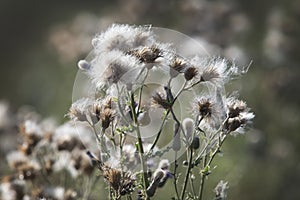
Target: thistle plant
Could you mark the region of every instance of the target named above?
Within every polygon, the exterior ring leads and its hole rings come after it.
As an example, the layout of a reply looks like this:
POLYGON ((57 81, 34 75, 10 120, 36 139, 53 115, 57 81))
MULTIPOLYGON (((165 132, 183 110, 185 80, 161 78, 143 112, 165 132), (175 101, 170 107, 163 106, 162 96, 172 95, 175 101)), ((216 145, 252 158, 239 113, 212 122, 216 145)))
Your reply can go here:
MULTIPOLYGON (((14 174, 1 179, 2 199, 27 199, 46 198, 67 200, 72 199, 153 199, 162 190, 172 187, 172 199, 204 199, 205 184, 212 171, 214 158, 221 152, 222 146, 227 138, 237 134, 243 134, 254 117, 246 103, 238 98, 238 92, 227 93, 225 87, 228 82, 247 72, 249 66, 239 67, 225 59, 200 52, 193 40, 186 45, 184 41, 172 40, 172 35, 185 39, 189 37, 174 31, 146 26, 135 26, 114 24, 106 30, 100 33, 92 40, 93 50, 87 58, 78 62, 79 71, 74 85, 73 102, 67 114, 70 120, 57 128, 45 123, 26 119, 20 126, 21 143, 19 149, 9 154, 6 159, 14 174), (92 195, 93 192, 107 190, 108 197, 92 195), (53 176, 62 179, 64 183, 62 187, 53 176), (100 176, 103 181, 99 181, 100 176)), ((227 182, 221 180, 215 189, 215 199, 226 199, 227 182)))
MULTIPOLYGON (((212 164, 226 139, 232 135, 244 133, 245 129, 254 117, 244 101, 238 99, 237 91, 227 95, 225 85, 233 79, 247 72, 248 67, 239 67, 223 58, 204 55, 187 55, 176 48, 176 44, 169 42, 161 41, 157 29, 150 26, 135 26, 114 24, 105 31, 98 34, 92 41, 93 51, 87 59, 78 61, 78 67, 88 78, 83 87, 87 90, 81 98, 77 98, 73 103, 69 113, 70 118, 80 123, 88 123, 92 129, 99 148, 99 157, 95 157, 89 150, 89 155, 103 175, 109 189, 111 199, 122 199, 123 195, 128 198, 149 199, 155 196, 157 190, 164 187, 166 182, 172 182, 174 189, 173 199, 203 199, 203 192, 205 188, 205 182, 210 173, 212 164), (185 158, 186 173, 178 173, 179 158, 185 158), (195 178, 200 180, 198 188, 194 183, 195 178), (189 192, 187 185, 191 184, 189 192)), ((216 199, 225 199, 225 191, 228 183, 220 182, 216 189, 216 199)))

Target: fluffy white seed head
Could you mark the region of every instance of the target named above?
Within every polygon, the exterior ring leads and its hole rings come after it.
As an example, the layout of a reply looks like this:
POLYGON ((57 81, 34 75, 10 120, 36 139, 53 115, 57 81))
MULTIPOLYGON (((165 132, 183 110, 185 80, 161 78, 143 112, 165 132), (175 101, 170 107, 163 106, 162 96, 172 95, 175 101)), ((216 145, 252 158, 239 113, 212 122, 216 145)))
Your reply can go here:
POLYGON ((96 86, 97 88, 101 88, 102 86, 106 84, 110 85, 114 83, 117 83, 126 72, 137 67, 141 67, 142 66, 138 59, 132 56, 128 55, 125 54, 120 51, 111 51, 109 52, 100 54, 99 56, 92 61, 91 69, 88 72, 89 76, 91 77, 92 81, 96 86))
POLYGON ((97 52, 106 52, 114 50, 119 50, 125 52, 131 49, 133 49, 142 46, 151 46, 154 42, 155 41, 154 36, 150 28, 150 27, 137 26, 133 26, 117 24, 113 24, 112 26, 108 28, 105 32, 103 32, 95 37, 92 41, 92 44, 97 52))

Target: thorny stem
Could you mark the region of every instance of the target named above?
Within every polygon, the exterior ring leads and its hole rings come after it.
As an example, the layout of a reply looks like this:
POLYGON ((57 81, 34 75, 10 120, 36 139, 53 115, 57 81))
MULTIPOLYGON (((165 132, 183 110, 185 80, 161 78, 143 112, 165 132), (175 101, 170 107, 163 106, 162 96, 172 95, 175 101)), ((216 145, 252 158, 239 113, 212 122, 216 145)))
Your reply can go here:
POLYGON ((147 174, 147 170, 146 161, 144 155, 144 151, 142 142, 141 135, 138 122, 137 119, 137 114, 135 110, 135 106, 134 95, 133 93, 130 94, 131 102, 131 108, 136 131, 138 142, 137 147, 138 145, 139 154, 141 162, 143 174, 144 186, 145 194, 146 196, 146 189, 149 185, 147 174))
POLYGON ((189 178, 190 171, 192 167, 192 163, 193 151, 192 147, 190 147, 190 153, 189 157, 188 166, 185 177, 183 188, 181 194, 181 200, 185 199, 184 198, 187 185, 189 178))

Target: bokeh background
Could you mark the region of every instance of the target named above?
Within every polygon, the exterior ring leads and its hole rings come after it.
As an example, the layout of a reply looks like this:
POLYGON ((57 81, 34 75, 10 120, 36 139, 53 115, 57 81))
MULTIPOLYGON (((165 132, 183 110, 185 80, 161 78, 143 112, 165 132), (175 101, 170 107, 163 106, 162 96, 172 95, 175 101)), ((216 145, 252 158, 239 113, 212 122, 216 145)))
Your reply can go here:
POLYGON ((0 9, 0 135, 1 147, 0 176, 6 173, 5 154, 16 147, 18 141, 16 137, 18 116, 28 112, 37 112, 43 117, 53 117, 59 123, 65 121, 64 114, 68 111, 71 101, 73 84, 77 71, 76 61, 85 57, 91 49, 91 40, 93 36, 113 23, 146 24, 173 29, 195 38, 206 48, 215 55, 219 55, 234 60, 241 66, 251 65, 247 75, 233 82, 228 90, 239 90, 241 99, 245 99, 256 115, 253 127, 246 135, 238 136, 227 141, 223 149, 225 155, 216 159, 217 168, 213 172, 206 190, 207 195, 213 196, 213 189, 219 179, 229 181, 228 199, 262 199, 300 199, 299 187, 300 183, 300 83, 300 1, 294 0, 218 0, 139 0, 57 1, 32 1, 0 0, 0 9))

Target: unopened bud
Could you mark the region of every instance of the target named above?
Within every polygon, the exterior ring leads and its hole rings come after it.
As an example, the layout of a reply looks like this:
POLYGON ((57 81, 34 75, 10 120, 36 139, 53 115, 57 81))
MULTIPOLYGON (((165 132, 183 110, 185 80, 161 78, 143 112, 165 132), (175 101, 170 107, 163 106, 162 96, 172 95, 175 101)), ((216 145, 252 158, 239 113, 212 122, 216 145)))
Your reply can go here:
POLYGON ((79 69, 84 70, 89 70, 91 66, 91 64, 85 60, 80 60, 77 65, 78 65, 79 69))
POLYGON ((147 196, 152 197, 153 197, 159 184, 161 180, 164 176, 164 171, 162 169, 158 169, 154 172, 153 179, 153 180, 149 186, 146 191, 147 195, 147 196))
POLYGON ((191 146, 193 149, 198 149, 200 145, 200 138, 197 136, 195 136, 192 141, 191 146))
POLYGON ((185 118, 182 123, 184 131, 185 131, 185 133, 187 141, 190 141, 194 130, 194 121, 190 118, 185 118))
POLYGON ((172 147, 174 151, 179 151, 181 147, 181 143, 180 132, 179 125, 176 123, 175 122, 174 129, 174 134, 172 147))
POLYGON ((159 164, 158 169, 167 170, 168 169, 170 165, 169 161, 170 160, 164 159, 162 160, 161 160, 159 164))
POLYGON ((188 166, 188 161, 184 160, 183 163, 184 166, 188 166))

